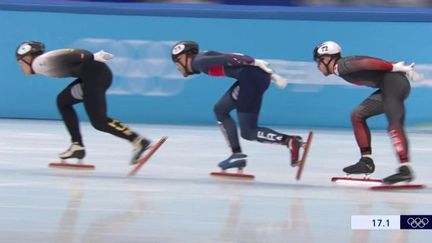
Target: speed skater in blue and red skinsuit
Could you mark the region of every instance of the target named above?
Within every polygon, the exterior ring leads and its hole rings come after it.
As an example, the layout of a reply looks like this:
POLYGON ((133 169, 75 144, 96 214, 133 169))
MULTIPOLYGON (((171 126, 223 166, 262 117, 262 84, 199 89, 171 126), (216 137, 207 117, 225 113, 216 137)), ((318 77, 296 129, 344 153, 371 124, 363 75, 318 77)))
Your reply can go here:
POLYGON ((171 53, 173 61, 184 77, 196 74, 204 73, 210 76, 221 77, 229 77, 237 80, 226 92, 214 106, 214 113, 222 132, 227 140, 233 154, 227 159, 219 163, 218 166, 223 169, 236 168, 242 168, 246 166, 247 155, 243 154, 239 141, 236 123, 229 113, 236 109, 239 123, 241 137, 247 140, 256 141, 263 143, 281 144, 287 146, 291 152, 291 166, 297 166, 299 158, 299 149, 302 144, 301 137, 283 134, 269 128, 258 126, 258 120, 264 93, 268 88, 272 79, 277 86, 283 88, 286 84, 286 80, 272 72, 267 66, 265 61, 241 54, 237 53, 224 53, 212 51, 199 52, 198 43, 191 41, 181 41, 174 45, 171 53))
POLYGON ((343 171, 349 174, 369 174, 374 172, 375 166, 372 159, 371 136, 370 130, 366 122, 367 119, 376 115, 385 114, 388 121, 388 125, 387 129, 399 159, 400 165, 397 173, 383 179, 383 183, 388 184, 392 184, 403 181, 411 181, 413 178, 413 173, 409 163, 409 155, 408 140, 404 130, 405 110, 404 101, 409 96, 410 90, 410 83, 407 77, 416 74, 413 69, 414 64, 407 65, 403 62, 394 63, 377 58, 366 56, 353 56, 341 57, 341 47, 335 42, 331 41, 326 41, 316 46, 313 52, 313 58, 322 74, 326 76, 333 74, 338 76, 350 83, 377 89, 359 105, 355 108, 351 114, 351 120, 356 140, 360 149, 361 157, 360 161, 353 165, 344 168, 343 171))

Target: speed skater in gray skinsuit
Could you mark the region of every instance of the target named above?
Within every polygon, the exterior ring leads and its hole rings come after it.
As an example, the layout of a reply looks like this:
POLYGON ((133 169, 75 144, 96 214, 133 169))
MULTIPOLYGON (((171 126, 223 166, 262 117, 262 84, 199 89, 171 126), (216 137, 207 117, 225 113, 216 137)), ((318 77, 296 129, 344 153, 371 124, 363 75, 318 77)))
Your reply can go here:
POLYGON ((72 77, 76 79, 71 83, 62 91, 57 95, 57 106, 66 127, 71 137, 72 144, 69 149, 59 155, 61 160, 72 158, 82 159, 85 155, 85 151, 83 141, 80 130, 78 117, 73 106, 79 103, 83 103, 84 107, 92 126, 96 129, 130 141, 134 145, 132 157, 130 164, 135 164, 141 155, 150 146, 150 141, 140 136, 125 125, 119 121, 108 117, 107 113, 106 92, 111 85, 113 76, 109 67, 102 61, 96 60, 94 54, 86 50, 69 48, 61 49, 45 52, 45 44, 35 41, 26 41, 19 45, 16 51, 16 58, 23 72, 29 75, 37 74, 49 77, 61 78, 72 77))

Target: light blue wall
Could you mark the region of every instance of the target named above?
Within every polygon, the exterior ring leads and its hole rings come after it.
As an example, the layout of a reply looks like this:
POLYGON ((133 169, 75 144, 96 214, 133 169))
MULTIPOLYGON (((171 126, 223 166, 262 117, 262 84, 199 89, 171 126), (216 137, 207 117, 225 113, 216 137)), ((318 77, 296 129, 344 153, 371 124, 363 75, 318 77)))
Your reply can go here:
MULTIPOLYGON (((108 97, 110 115, 126 122, 164 123, 173 124, 215 124, 212 112, 213 105, 234 81, 227 78, 210 78, 204 75, 183 79, 170 61, 169 51, 171 44, 178 40, 188 39, 198 41, 202 49, 241 52, 256 57, 273 61, 277 70, 294 81, 284 90, 279 90, 272 86, 266 94, 262 110, 261 122, 267 124, 310 127, 349 127, 349 112, 374 89, 346 85, 341 79, 321 77, 311 61, 312 48, 318 43, 325 40, 336 40, 343 46, 343 55, 364 54, 396 61, 414 61, 426 68, 431 61, 429 38, 432 34, 432 25, 428 22, 392 22, 380 21, 374 22, 337 20, 333 21, 312 21, 283 18, 276 19, 180 17, 133 15, 59 13, 39 11, 12 11, 0 6, 0 54, 1 84, 0 97, 0 117, 59 119, 55 104, 56 95, 73 79, 55 79, 43 77, 27 77, 21 73, 14 59, 14 50, 20 42, 31 39, 43 41, 49 49, 68 47, 80 47, 96 51, 102 48, 117 56, 110 64, 115 74, 115 81, 108 97), (296 70, 302 74, 296 76, 296 70)), ((413 125, 432 122, 432 111, 428 108, 432 100, 432 90, 425 85, 413 89, 407 104, 407 124, 413 125)), ((371 120, 374 127, 386 127, 384 118, 371 120)), ((81 118, 87 118, 82 111, 81 118)))

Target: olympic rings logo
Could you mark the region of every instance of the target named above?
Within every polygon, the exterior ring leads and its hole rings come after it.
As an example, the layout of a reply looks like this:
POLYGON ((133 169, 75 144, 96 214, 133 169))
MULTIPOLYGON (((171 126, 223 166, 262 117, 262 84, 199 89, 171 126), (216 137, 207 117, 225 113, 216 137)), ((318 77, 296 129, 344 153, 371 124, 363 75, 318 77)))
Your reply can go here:
POLYGON ((413 228, 424 228, 429 222, 428 218, 418 218, 420 217, 413 218, 411 217, 407 219, 407 223, 413 228))

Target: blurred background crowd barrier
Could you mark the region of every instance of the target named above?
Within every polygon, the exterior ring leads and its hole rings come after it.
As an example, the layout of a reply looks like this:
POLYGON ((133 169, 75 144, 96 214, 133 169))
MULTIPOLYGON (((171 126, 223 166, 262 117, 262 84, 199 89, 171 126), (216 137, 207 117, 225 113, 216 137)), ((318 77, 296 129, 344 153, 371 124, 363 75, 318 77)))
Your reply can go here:
MULTIPOLYGON (((115 2, 154 3, 192 3, 215 4, 224 4, 247 5, 256 5, 279 6, 329 6, 352 7, 432 7, 432 1, 428 0, 82 0, 80 1, 101 2, 115 2)), ((81 0, 74 0, 79 1, 81 0)))

